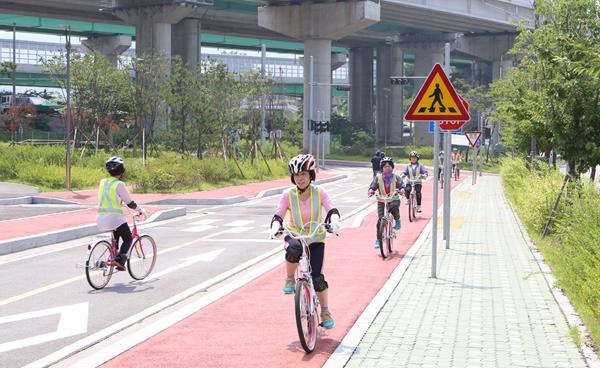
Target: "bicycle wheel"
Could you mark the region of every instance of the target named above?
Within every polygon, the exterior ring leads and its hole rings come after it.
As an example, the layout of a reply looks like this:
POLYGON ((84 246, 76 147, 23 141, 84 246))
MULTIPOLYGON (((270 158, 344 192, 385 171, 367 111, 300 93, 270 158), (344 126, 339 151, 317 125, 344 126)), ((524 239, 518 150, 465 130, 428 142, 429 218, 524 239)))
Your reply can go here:
POLYGON ((310 286, 308 282, 304 279, 297 281, 295 293, 295 313, 297 329, 300 342, 303 348, 307 353, 311 353, 314 349, 316 345, 317 335, 317 329, 318 319, 316 311, 312 308, 310 286))
POLYGON ((95 243, 90 250, 85 263, 86 278, 91 287, 97 290, 103 288, 108 284, 113 272, 113 266, 112 262, 113 256, 110 242, 103 240, 95 243))
POLYGON ((382 243, 379 248, 380 250, 381 255, 384 259, 388 257, 387 245, 389 234, 389 230, 391 227, 391 225, 387 219, 388 218, 382 218, 379 225, 379 233, 381 236, 382 243))
POLYGON ((393 242, 394 238, 393 233, 394 232, 391 221, 388 224, 389 229, 388 230, 388 242, 387 240, 388 255, 390 255, 392 253, 393 249, 393 242))
POLYGON ((414 217, 412 209, 413 205, 413 197, 412 192, 409 196, 408 210, 409 220, 411 222, 412 222, 414 217))
POLYGON ((156 261, 156 245, 154 239, 148 235, 143 235, 135 240, 129 252, 129 258, 127 262, 127 268, 131 277, 137 280, 141 280, 147 277, 152 271, 156 261))
POLYGON ((417 198, 413 198, 412 200, 411 198, 411 203, 412 219, 415 220, 417 215, 416 208, 417 208, 416 199, 417 198))

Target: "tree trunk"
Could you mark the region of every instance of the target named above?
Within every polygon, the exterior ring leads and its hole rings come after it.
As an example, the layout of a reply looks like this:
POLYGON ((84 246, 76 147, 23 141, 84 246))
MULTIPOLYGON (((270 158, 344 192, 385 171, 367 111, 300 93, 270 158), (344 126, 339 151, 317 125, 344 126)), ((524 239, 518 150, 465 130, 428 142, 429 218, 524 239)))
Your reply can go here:
POLYGON ((595 181, 596 168, 595 164, 591 169, 590 178, 590 180, 595 181))

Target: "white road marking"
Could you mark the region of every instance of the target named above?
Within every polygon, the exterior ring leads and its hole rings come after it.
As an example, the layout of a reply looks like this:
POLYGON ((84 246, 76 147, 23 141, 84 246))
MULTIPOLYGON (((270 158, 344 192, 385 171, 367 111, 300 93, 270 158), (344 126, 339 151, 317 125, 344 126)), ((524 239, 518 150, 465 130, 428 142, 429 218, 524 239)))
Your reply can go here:
POLYGON ((238 220, 226 224, 226 226, 237 227, 241 227, 256 222, 253 220, 238 220))
POLYGON ((224 231, 223 233, 243 233, 253 229, 255 227, 236 227, 224 231))
POLYGON ((225 249, 219 249, 210 252, 181 259, 182 262, 174 266, 170 267, 158 272, 152 274, 150 279, 155 279, 167 274, 192 265, 198 262, 211 262, 215 260, 225 249))
POLYGON ((201 219, 203 220, 196 221, 190 224, 193 225, 207 225, 212 224, 221 220, 218 219, 201 219))
POLYGON ((199 226, 198 226, 182 229, 182 231, 189 232, 193 232, 197 233, 202 232, 216 228, 216 226, 208 225, 201 225, 199 226))
POLYGON ((0 317, 0 325, 7 323, 60 314, 60 317, 56 331, 52 332, 12 341, 0 344, 0 353, 9 351, 20 348, 36 345, 47 342, 72 336, 86 333, 88 324, 88 311, 89 309, 88 302, 64 306, 51 308, 33 312, 29 312, 2 317, 0 317))

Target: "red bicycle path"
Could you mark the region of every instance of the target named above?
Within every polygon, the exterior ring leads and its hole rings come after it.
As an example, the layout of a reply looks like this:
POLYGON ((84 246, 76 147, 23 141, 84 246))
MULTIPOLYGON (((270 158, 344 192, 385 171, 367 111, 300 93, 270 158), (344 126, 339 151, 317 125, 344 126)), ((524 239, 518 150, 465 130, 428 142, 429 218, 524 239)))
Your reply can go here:
MULTIPOLYGON (((384 261, 373 246, 377 216, 375 212, 367 216, 360 227, 343 229, 339 237, 331 237, 327 240, 324 270, 324 274, 329 284, 330 309, 335 319, 335 327, 330 330, 319 329, 319 338, 315 351, 306 355, 299 342, 295 323, 293 295, 284 295, 281 291, 285 275, 283 264, 268 272, 237 290, 202 309, 192 315, 107 362, 101 367, 318 367, 322 366, 336 348, 362 312, 389 277, 404 255, 419 236, 431 218, 433 179, 423 186, 423 213, 412 223, 408 221, 407 206, 403 203, 401 207, 402 227, 394 244, 395 254, 384 261)), ((438 206, 443 202, 441 194, 438 206)), ((459 183, 453 180, 452 187, 459 183)))
MULTIPOLYGON (((12 239, 92 224, 96 222, 96 208, 86 208, 67 212, 0 221, 0 241, 12 239)), ((197 192, 168 194, 154 193, 132 193, 136 202, 142 204, 150 214, 169 207, 155 207, 143 204, 162 199, 182 198, 187 199, 222 199, 242 195, 249 199, 254 198, 263 190, 286 186, 290 184, 289 178, 226 187, 212 190, 197 192)), ((79 191, 59 192, 47 192, 34 195, 38 197, 66 200, 84 205, 95 205, 97 201, 97 190, 83 190, 79 191)), ((318 179, 327 179, 338 175, 322 172, 318 174, 318 179)))

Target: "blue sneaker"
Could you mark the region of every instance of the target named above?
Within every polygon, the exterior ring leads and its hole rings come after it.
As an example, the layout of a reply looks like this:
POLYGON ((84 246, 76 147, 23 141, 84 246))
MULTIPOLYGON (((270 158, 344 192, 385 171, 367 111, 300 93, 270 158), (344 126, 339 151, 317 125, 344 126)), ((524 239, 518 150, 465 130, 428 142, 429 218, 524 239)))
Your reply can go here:
POLYGON ((333 328, 334 324, 334 321, 329 311, 325 312, 322 312, 320 315, 322 323, 321 321, 322 328, 329 329, 333 328))
POLYGON ((295 289, 295 280, 293 279, 286 278, 286 280, 283 289, 284 294, 290 294, 294 293, 295 289))
POLYGON ((374 248, 376 249, 380 248, 381 244, 381 240, 377 239, 375 242, 374 248))
POLYGON ((400 220, 399 219, 395 221, 394 231, 395 230, 400 230, 401 226, 400 220))

